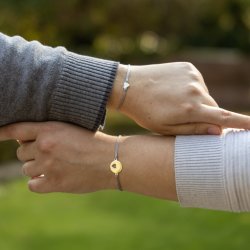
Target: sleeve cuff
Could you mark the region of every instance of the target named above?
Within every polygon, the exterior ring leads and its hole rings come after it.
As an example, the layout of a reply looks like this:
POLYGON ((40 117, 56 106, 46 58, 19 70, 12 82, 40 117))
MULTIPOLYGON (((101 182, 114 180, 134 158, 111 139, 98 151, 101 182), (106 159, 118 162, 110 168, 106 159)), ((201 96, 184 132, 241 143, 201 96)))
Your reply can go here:
POLYGON ((182 206, 189 207, 196 207, 237 212, 243 212, 250 211, 250 148, 250 132, 246 130, 226 129, 221 136, 179 136, 176 138, 175 153, 176 188, 179 201, 182 206))
POLYGON ((178 198, 180 205, 184 207, 195 207, 222 210, 230 210, 230 208, 225 191, 223 160, 223 147, 222 138, 219 136, 177 136, 175 146, 175 164, 176 186, 178 198))
POLYGON ((106 110, 106 105, 112 89, 117 70, 118 63, 116 62, 78 55, 78 54, 67 52, 61 70, 58 83, 51 98, 51 105, 49 115, 49 120, 65 120, 81 126, 93 131, 97 130, 99 126, 104 125, 106 110))

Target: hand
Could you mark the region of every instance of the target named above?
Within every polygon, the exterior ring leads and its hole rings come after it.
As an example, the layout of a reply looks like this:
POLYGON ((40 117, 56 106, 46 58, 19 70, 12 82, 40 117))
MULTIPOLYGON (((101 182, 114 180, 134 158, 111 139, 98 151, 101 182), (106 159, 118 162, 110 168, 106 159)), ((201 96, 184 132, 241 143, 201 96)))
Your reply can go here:
MULTIPOLYGON (((141 126, 152 131, 163 134, 175 135, 180 134, 220 134, 223 127, 241 128, 250 129, 250 117, 232 112, 219 108, 216 102, 209 94, 201 74, 192 64, 183 62, 177 63, 170 63, 154 65, 140 66, 132 66, 129 78, 130 88, 129 88, 123 105, 120 111, 128 116, 141 126)), ((122 87, 125 75, 128 67, 120 64, 112 93, 108 105, 112 108, 117 108, 122 94, 122 87)))
MULTIPOLYGON (((18 159, 23 162, 23 173, 30 178, 28 185, 31 191, 41 193, 57 192, 80 193, 84 193, 107 189, 117 189, 117 180, 114 174, 111 172, 109 167, 114 158, 114 146, 117 138, 99 132, 93 133, 73 125, 56 122, 47 122, 45 123, 19 123, 6 126, 0 128, 0 141, 12 139, 17 139, 21 144, 17 151, 18 159)), ((173 200, 177 200, 175 184, 174 165, 174 137, 156 136, 142 136, 127 136, 119 139, 119 159, 122 163, 123 169, 119 176, 123 190, 155 197, 173 200)))
POLYGON ((14 139, 18 139, 21 144, 17 151, 18 159, 23 162, 23 173, 32 179, 27 183, 31 191, 42 193, 57 192, 82 193, 91 192, 103 189, 114 188, 116 187, 115 179, 109 169, 109 163, 113 160, 114 150, 114 144, 115 138, 97 132, 95 134, 79 127, 73 125, 56 122, 48 122, 44 123, 22 123, 10 125, 0 129, 0 136, 1 140, 14 139))

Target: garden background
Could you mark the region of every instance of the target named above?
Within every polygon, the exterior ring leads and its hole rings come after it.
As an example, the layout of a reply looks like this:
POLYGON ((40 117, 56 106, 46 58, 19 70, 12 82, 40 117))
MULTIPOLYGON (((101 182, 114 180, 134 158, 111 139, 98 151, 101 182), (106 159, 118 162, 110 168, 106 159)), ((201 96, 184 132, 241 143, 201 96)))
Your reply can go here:
MULTIPOLYGON (((250 0, 132 0, 84 0, 42 0, 0 0, 0 31, 9 35, 20 35, 29 40, 38 40, 47 45, 54 46, 63 46, 72 51, 82 54, 115 60, 125 63, 138 64, 161 63, 175 61, 191 61, 202 73, 211 93, 222 107, 241 112, 249 112, 250 105, 250 0)), ((187 250, 206 249, 249 249, 250 241, 250 213, 237 214, 197 209, 182 209, 178 204, 127 193, 106 192, 84 195, 56 194, 42 195, 30 193, 26 185, 27 178, 20 176, 20 168, 16 172, 15 151, 17 146, 15 142, 0 143, 0 250, 30 250, 99 249, 140 250, 155 249, 187 250)), ((105 132, 115 134, 146 133, 128 119, 116 113, 109 113, 105 132)))

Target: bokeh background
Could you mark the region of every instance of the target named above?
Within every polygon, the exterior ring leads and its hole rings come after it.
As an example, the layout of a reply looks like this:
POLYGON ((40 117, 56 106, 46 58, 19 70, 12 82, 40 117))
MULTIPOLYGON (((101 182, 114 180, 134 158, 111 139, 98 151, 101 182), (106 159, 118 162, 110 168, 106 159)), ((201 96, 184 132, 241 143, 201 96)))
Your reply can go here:
MULTIPOLYGON (((82 54, 115 60, 125 63, 136 64, 160 63, 175 61, 191 61, 202 73, 211 93, 222 107, 241 112, 249 112, 250 106, 250 0, 116 0, 42 0, 0 0, 0 31, 9 35, 20 35, 29 40, 38 40, 47 45, 54 46, 65 46, 70 50, 82 54)), ((85 249, 92 250, 101 249, 140 250, 155 249, 187 250, 204 249, 249 249, 250 241, 250 213, 236 214, 225 212, 180 208, 178 204, 127 193, 106 192, 84 195, 55 194, 41 195, 30 193, 26 186, 26 179, 20 175, 20 170, 15 162, 15 151, 17 146, 16 142, 2 142, 0 148, 0 250, 38 250, 43 249, 52 250, 85 249)), ((128 119, 116 113, 108 113, 106 133, 120 134, 146 133, 128 119)))

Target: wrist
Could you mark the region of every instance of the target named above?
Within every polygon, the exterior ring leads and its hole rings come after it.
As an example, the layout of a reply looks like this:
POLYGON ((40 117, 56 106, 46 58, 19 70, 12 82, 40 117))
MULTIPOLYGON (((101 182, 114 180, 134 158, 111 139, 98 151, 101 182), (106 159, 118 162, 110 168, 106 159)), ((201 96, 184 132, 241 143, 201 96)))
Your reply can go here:
POLYGON ((112 109, 116 109, 118 107, 120 99, 122 95, 123 88, 123 84, 126 74, 127 70, 127 66, 122 64, 119 64, 117 71, 117 73, 114 82, 111 94, 108 101, 107 106, 112 109))
POLYGON ((133 105, 136 104, 132 101, 137 99, 138 97, 134 96, 136 87, 136 81, 134 76, 137 71, 136 69, 140 67, 132 66, 130 66, 130 70, 128 65, 126 65, 120 64, 118 68, 112 91, 110 97, 108 101, 108 107, 112 109, 115 109, 124 114, 129 116, 131 108, 133 109, 133 105), (127 78, 129 85, 131 82, 131 88, 130 85, 125 94, 123 88, 126 77, 128 77, 128 80, 127 78))
POLYGON ((98 163, 100 175, 96 180, 98 181, 97 185, 99 190, 109 189, 112 190, 118 190, 118 184, 120 180, 121 188, 123 190, 127 190, 127 183, 126 179, 131 170, 131 164, 128 164, 127 160, 130 156, 130 152, 127 150, 128 144, 127 146, 126 139, 130 137, 120 136, 119 141, 116 136, 112 136, 97 132, 96 135, 98 147, 97 150, 97 156, 96 158, 98 163), (123 167, 121 172, 119 172, 119 177, 117 177, 114 172, 111 171, 110 164, 116 159, 121 162, 123 167), (120 179, 125 177, 124 182, 120 179), (116 155, 116 145, 118 150, 116 155))
MULTIPOLYGON (((119 178, 122 190, 130 192, 144 194, 144 195, 173 200, 177 200, 176 195, 174 173, 174 165, 173 161, 174 155, 174 137, 150 136, 125 136, 119 138, 118 160, 122 163, 122 170, 119 174, 119 178)), ((118 185, 116 176, 110 169, 110 163, 115 159, 115 145, 117 140, 117 136, 111 136, 100 133, 96 134, 100 137, 97 144, 101 145, 98 151, 98 157, 100 164, 102 174, 99 178, 98 182, 103 181, 102 186, 99 190, 108 189, 118 190, 118 185)))
POLYGON ((119 159, 124 167, 120 174, 120 178, 122 189, 129 192, 142 194, 150 196, 172 200, 177 200, 176 195, 174 173, 174 165, 173 161, 174 155, 174 145, 175 137, 150 136, 130 136, 121 138, 119 148, 119 159))
POLYGON ((98 190, 117 189, 117 185, 115 176, 114 175, 110 170, 110 164, 114 159, 114 150, 116 141, 116 137, 115 136, 111 136, 100 132, 97 132, 95 136, 97 140, 97 145, 96 160, 98 167, 98 171, 100 174, 96 180, 96 185, 98 190))

